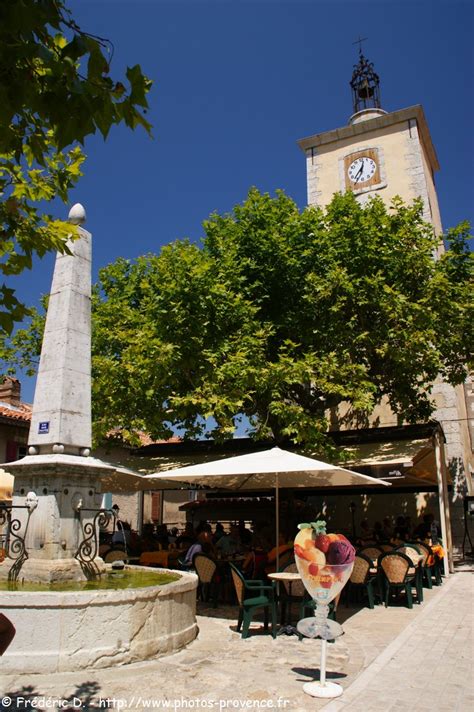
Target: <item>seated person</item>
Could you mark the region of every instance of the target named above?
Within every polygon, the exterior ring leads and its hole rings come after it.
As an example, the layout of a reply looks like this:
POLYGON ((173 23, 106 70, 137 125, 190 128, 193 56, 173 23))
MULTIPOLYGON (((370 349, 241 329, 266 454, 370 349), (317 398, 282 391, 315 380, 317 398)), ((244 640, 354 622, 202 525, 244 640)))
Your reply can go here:
POLYGON ((178 535, 178 530, 176 527, 172 527, 170 531, 168 537, 168 544, 169 548, 175 548, 178 535))
POLYGON ((387 516, 383 519, 382 536, 382 542, 389 543, 393 535, 393 527, 391 518, 387 516))
POLYGON ((208 532, 204 531, 199 534, 196 542, 190 546, 184 559, 184 566, 189 569, 193 564, 193 557, 199 553, 203 553, 214 558, 214 547, 212 543, 212 540, 208 532))
POLYGON ((157 527, 156 535, 156 539, 162 549, 168 549, 168 532, 166 524, 162 524, 157 527))
POLYGON ((202 532, 206 532, 212 535, 212 528, 210 524, 207 520, 201 520, 196 528, 196 535, 198 535, 202 532))
POLYGON ((183 533, 178 536, 176 540, 176 544, 178 548, 186 548, 192 544, 196 542, 196 537, 194 531, 193 525, 191 522, 187 522, 184 529, 183 533))
POLYGON ((112 546, 122 547, 129 551, 131 543, 131 525, 125 521, 117 520, 116 527, 117 527, 112 536, 112 546))
POLYGON ((265 568, 265 574, 273 573, 277 570, 276 567, 277 552, 279 559, 283 555, 290 551, 293 551, 294 546, 293 542, 287 542, 284 534, 280 532, 278 539, 278 547, 276 546, 268 552, 267 557, 267 565, 265 568))
POLYGON ((223 524, 219 522, 217 522, 215 526, 215 530, 213 536, 213 541, 215 545, 224 535, 225 537, 225 532, 223 524))
POLYGON ((159 549, 158 543, 154 535, 154 527, 153 523, 149 522, 144 524, 143 531, 140 543, 140 547, 142 552, 154 551, 159 549))
POLYGON ((391 543, 398 546, 409 540, 410 536, 404 516, 401 515, 397 517, 392 538, 391 539, 391 543))
POLYGON ((223 536, 216 542, 216 549, 217 553, 222 555, 223 557, 232 556, 242 551, 242 546, 239 535, 238 527, 233 525, 230 529, 230 534, 223 536))
POLYGON ((251 530, 246 528, 245 521, 241 520, 238 527, 239 533, 239 537, 241 542, 244 547, 248 547, 252 544, 253 534, 251 530))
POLYGON ((367 519, 363 519, 360 524, 360 534, 356 542, 357 546, 361 547, 368 546, 372 545, 376 543, 373 533, 370 527, 367 519))
POLYGON ((414 533, 414 538, 423 541, 428 539, 431 537, 436 538, 440 537, 441 533, 440 529, 438 525, 435 521, 433 513, 428 513, 423 516, 422 522, 415 528, 414 533), (433 537, 434 533, 437 535, 433 537))
POLYGON ((382 543, 384 541, 383 534, 383 530, 382 523, 378 521, 374 523, 373 533, 373 537, 376 544, 382 543))
POLYGON ((268 563, 266 550, 268 549, 267 543, 257 535, 254 535, 253 543, 251 551, 247 555, 242 565, 242 571, 247 578, 254 579, 263 579, 265 575, 265 567, 268 563))

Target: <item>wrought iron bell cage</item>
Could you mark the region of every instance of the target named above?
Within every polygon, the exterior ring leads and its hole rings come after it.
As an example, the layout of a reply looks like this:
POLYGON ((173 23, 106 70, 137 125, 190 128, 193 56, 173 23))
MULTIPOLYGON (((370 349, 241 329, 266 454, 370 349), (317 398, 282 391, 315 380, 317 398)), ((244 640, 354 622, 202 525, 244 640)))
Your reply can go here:
POLYGON ((379 77, 374 70, 373 63, 369 62, 360 50, 358 64, 354 66, 352 77, 350 84, 352 90, 353 106, 354 114, 362 110, 372 108, 381 108, 380 93, 380 82, 379 77))

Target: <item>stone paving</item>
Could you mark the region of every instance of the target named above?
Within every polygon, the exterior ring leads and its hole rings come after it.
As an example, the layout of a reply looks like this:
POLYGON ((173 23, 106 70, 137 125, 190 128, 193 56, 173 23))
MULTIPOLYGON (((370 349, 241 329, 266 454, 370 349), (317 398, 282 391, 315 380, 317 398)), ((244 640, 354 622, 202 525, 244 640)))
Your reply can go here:
POLYGON ((296 636, 281 635, 275 640, 264 634, 258 623, 252 627, 253 635, 244 641, 235 630, 236 608, 228 606, 211 609, 199 606, 199 637, 185 649, 168 657, 118 668, 49 675, 2 676, 0 659, 0 710, 43 708, 95 710, 192 709, 279 709, 301 712, 323 709, 327 712, 343 710, 371 712, 408 708, 412 712, 436 711, 465 712, 474 708, 472 629, 474 572, 466 571, 451 576, 441 587, 425 590, 425 602, 411 610, 403 606, 376 606, 375 610, 340 607, 338 617, 346 634, 328 646, 327 678, 339 682, 344 688, 344 696, 332 701, 315 699, 302 693, 303 682, 319 679, 320 641, 298 640, 296 636))
POLYGON ((474 644, 473 640, 474 608, 474 578, 472 572, 462 571, 452 576, 429 603, 421 615, 413 620, 355 681, 342 697, 324 706, 325 712, 337 712, 341 710, 371 712, 397 710, 408 707, 412 712, 466 712, 474 709, 474 644))

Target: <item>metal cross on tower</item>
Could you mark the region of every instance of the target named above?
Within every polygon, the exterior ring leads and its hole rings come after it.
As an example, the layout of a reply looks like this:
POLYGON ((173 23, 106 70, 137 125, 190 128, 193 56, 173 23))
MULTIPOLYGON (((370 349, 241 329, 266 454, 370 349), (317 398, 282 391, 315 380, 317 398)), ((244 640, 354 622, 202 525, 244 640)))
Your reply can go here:
POLYGON ((367 40, 369 38, 360 38, 360 35, 358 39, 359 40, 357 40, 351 44, 354 44, 352 45, 359 44, 359 54, 362 55, 362 42, 367 40))

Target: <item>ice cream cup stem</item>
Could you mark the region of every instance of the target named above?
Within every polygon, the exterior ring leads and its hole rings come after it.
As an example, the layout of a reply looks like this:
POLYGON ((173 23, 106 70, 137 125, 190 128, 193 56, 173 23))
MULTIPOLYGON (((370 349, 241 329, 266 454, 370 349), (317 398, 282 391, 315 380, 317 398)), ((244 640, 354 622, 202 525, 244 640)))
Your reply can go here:
POLYGON ((320 675, 320 682, 322 686, 326 686, 326 669, 327 647, 327 641, 323 639, 322 641, 321 652, 320 675))

